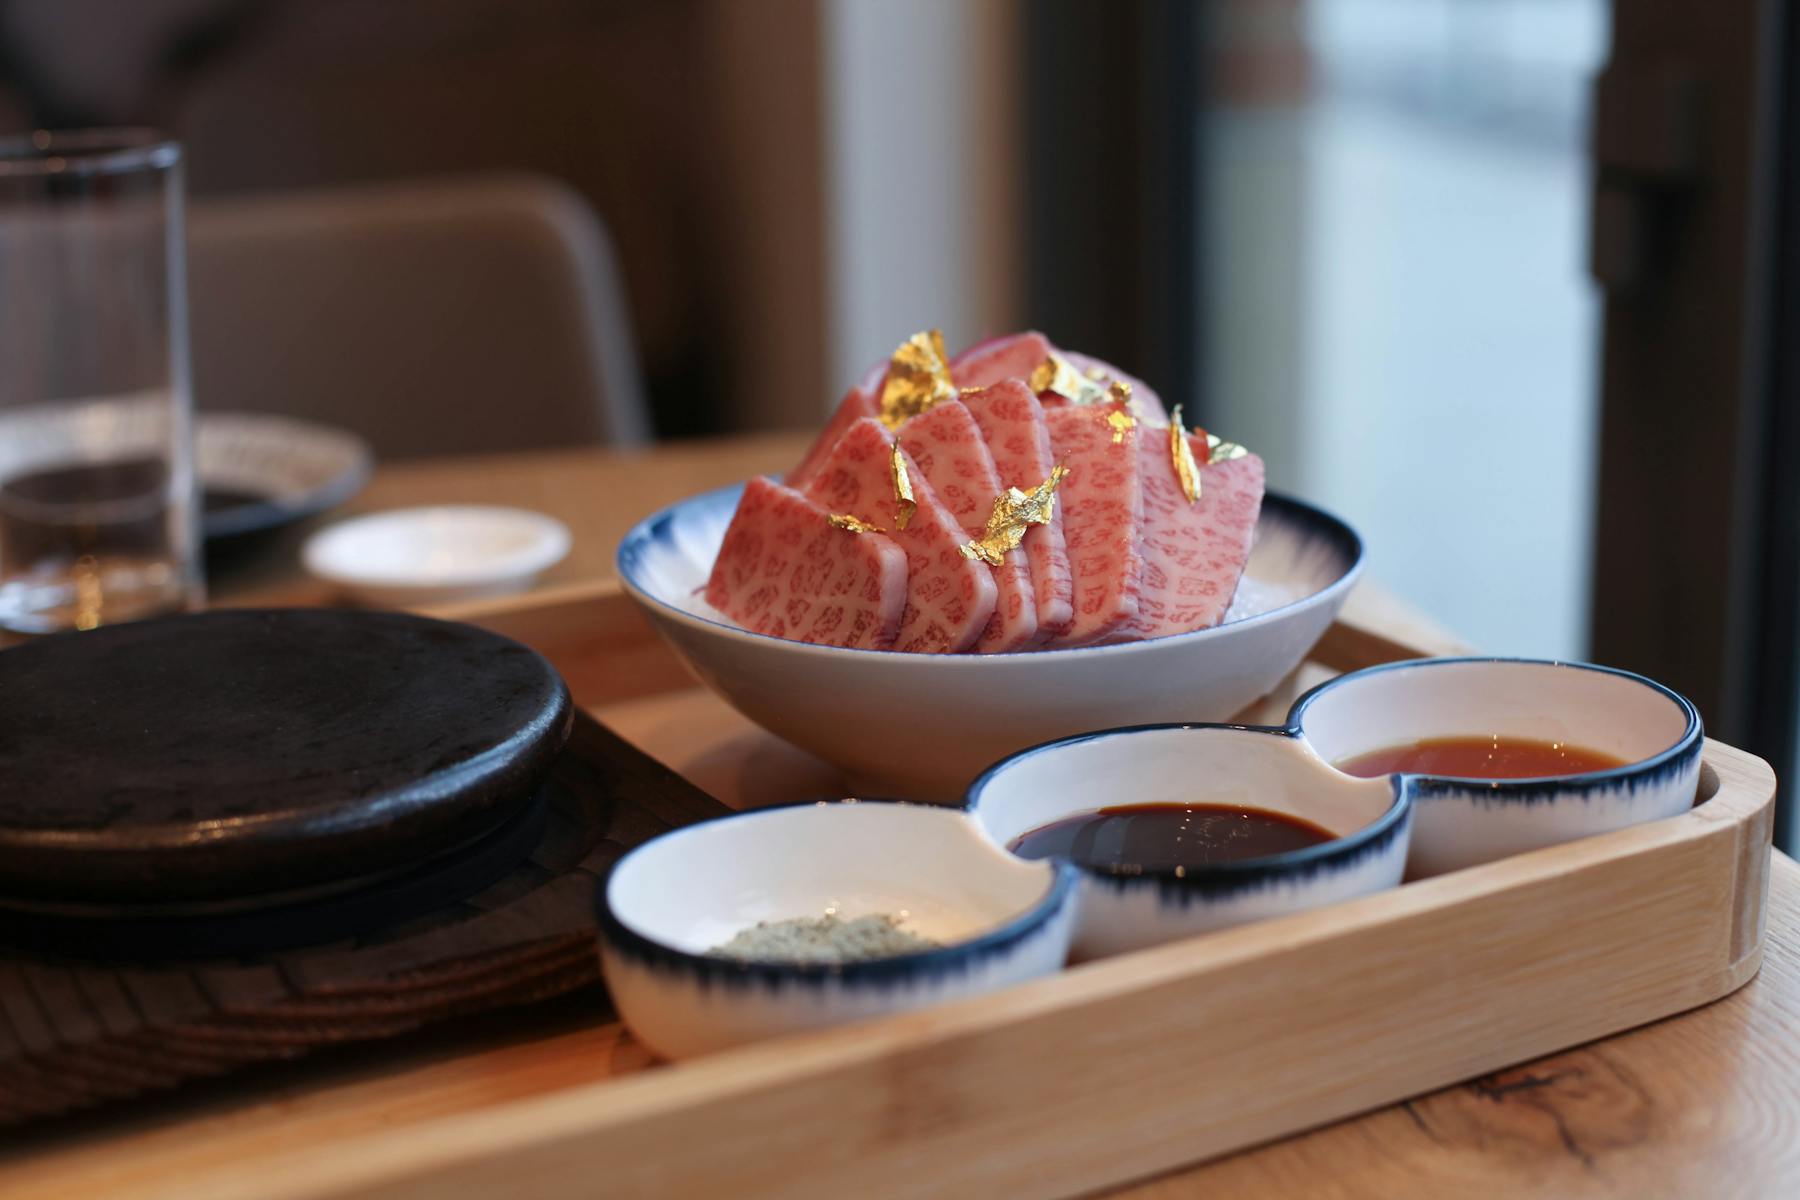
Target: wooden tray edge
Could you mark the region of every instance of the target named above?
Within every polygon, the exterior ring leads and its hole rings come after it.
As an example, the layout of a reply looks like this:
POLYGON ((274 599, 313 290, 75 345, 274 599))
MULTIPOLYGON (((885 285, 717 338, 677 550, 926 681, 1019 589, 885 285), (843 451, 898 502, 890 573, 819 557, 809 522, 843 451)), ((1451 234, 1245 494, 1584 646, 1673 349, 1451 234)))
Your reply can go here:
MULTIPOLYGON (((890 1118, 918 1104, 917 1089, 963 1113, 1002 1114, 1009 1101, 1000 1084, 1041 1067, 1046 1057, 1030 1035, 1102 1021, 1159 997, 1173 998, 1302 954, 1377 936, 1392 925, 1442 932, 1541 889, 1571 914, 1604 909, 1594 897, 1647 897, 1667 930, 1685 919, 1683 945, 1715 950, 1647 1002, 1643 996, 1492 1041, 1485 1047, 1412 1065, 1404 1089, 1347 1090, 1332 1101, 1233 1124, 1209 1141, 1191 1136, 1143 1150, 1126 1171, 1085 1162, 1049 1178, 1044 1158, 1009 1152, 1015 1175, 933 1176, 938 1185, 1004 1183, 1035 1195, 1104 1186, 1290 1133, 1707 1003, 1747 983, 1761 962, 1775 779, 1766 762, 1723 744, 1709 741, 1705 760, 1720 782, 1715 796, 1679 817, 1517 857, 1353 902, 1084 966, 1009 992, 904 1017, 755 1046, 638 1076, 611 1080, 340 1144, 329 1163, 299 1159, 267 1177, 284 1181, 280 1195, 317 1196, 383 1191, 409 1194, 506 1186, 517 1195, 537 1191, 528 1182, 587 1177, 668 1187, 740 1182, 744 1193, 783 1190, 783 1179, 749 1179, 744 1164, 775 1157, 801 1120, 792 1105, 834 1102, 814 1114, 837 1122, 840 1140, 853 1143, 870 1093, 890 1118), (687 1148, 644 1174, 620 1178, 621 1155, 640 1161, 664 1143, 687 1148), (696 1120, 732 1110, 731 1130, 703 1148, 692 1143, 696 1120), (1614 877, 1632 865, 1630 888, 1614 877), (1683 881, 1679 898, 1662 882, 1683 881)), ((561 589, 536 600, 493 602, 438 612, 520 638, 558 658, 545 633, 594 647, 650 632, 616 583, 561 589)), ((785 1189, 810 1192, 868 1184, 856 1171, 925 1152, 941 1167, 956 1132, 917 1115, 924 1127, 868 1131, 877 1152, 864 1164, 824 1164, 809 1177, 785 1176, 785 1189)), ((1316 652, 1342 670, 1420 651, 1341 622, 1316 652)))
MULTIPOLYGON (((1085 1153, 1053 1177, 1044 1170, 1102 1120, 1142 1121, 1131 1095, 1171 1102, 1187 1074, 1167 1067, 1091 1112, 1063 1111, 989 1169, 967 1143, 970 1129, 1017 1127, 1008 1114, 1027 1093, 1053 1113, 1073 1103, 1065 1082, 1101 1067, 1077 1055, 1043 1053, 1075 1031, 1147 1017, 1156 1009, 1203 1003, 1213 990, 1268 989, 1294 956, 1375 936, 1395 940, 1390 927, 1403 922, 1408 943, 1452 933, 1482 906, 1502 905, 1554 877, 1561 907, 1575 911, 1643 889, 1639 876, 1600 887, 1617 859, 1591 860, 1577 842, 1348 904, 1089 965, 1006 993, 862 1026, 768 1043, 690 1063, 339 1144, 327 1162, 310 1154, 271 1171, 285 1197, 366 1194, 552 1194, 570 1178, 608 1178, 621 1192, 735 1189, 737 1194, 839 1194, 904 1179, 908 1163, 935 1165, 930 1179, 945 1189, 1006 1186, 1011 1194, 1069 1194, 1148 1175, 1336 1120, 1703 1004, 1743 985, 1755 972, 1761 949, 1731 961, 1723 951, 1701 971, 1686 971, 1650 1005, 1583 985, 1591 1010, 1445 1054, 1429 1022, 1408 1021, 1398 1037, 1442 1056, 1408 1062, 1405 1085, 1351 1086, 1284 1111, 1205 1117, 1190 1111, 1188 1132, 1135 1147, 1115 1141, 1105 1155, 1085 1153), (829 1122, 835 1139, 862 1152, 849 1161, 816 1162, 794 1142, 795 1129, 829 1122), (752 1164, 785 1161, 793 1177, 753 1177, 752 1164), (920 1106, 957 1114, 957 1122, 938 1119, 920 1106)), ((1627 853, 1651 880, 1675 869, 1692 879, 1741 856, 1735 834, 1749 823, 1677 820, 1640 828, 1645 844, 1627 853)), ((1672 893, 1634 919, 1665 923, 1698 906, 1672 893)), ((1310 1070, 1353 1079, 1358 1054, 1340 1052, 1310 1070)), ((1720 945, 1718 920, 1691 923, 1687 943, 1720 945)), ((1264 993, 1239 1006, 1246 1012, 1271 1001, 1264 993)))

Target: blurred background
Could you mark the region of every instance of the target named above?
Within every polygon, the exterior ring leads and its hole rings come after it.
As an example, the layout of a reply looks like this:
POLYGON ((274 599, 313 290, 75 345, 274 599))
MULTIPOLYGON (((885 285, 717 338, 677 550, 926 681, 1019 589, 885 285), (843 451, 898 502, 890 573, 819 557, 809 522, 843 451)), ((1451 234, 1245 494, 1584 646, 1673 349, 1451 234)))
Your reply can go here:
POLYGON ((622 445, 815 423, 863 368, 916 328, 943 327, 951 345, 1029 325, 1140 374, 1193 419, 1264 454, 1273 485, 1342 512, 1367 538, 1373 576, 1485 652, 1595 658, 1647 671, 1695 695, 1715 730, 1792 768, 1800 703, 1800 525, 1792 369, 1776 330, 1796 306, 1784 144, 1793 35, 1770 4, 1564 0, 139 0, 0 0, 0 127, 154 124, 187 144, 196 398, 203 409, 294 411, 358 428, 388 458, 605 439, 622 445), (512 418, 518 396, 554 397, 565 387, 599 416, 512 418), (561 287, 592 336, 558 339, 561 287))

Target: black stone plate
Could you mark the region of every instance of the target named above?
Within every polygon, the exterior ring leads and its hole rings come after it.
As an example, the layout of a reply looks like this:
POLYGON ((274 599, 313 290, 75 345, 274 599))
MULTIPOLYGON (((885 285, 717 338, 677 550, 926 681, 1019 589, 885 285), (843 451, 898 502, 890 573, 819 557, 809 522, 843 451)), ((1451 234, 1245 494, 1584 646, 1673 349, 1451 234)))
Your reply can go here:
POLYGON ((546 802, 540 798, 470 845, 389 876, 374 878, 351 889, 275 894, 220 904, 20 902, 0 897, 0 946, 53 956, 75 954, 87 959, 141 961, 255 955, 349 938, 450 908, 516 870, 541 842, 546 824, 546 802))
POLYGON ((520 644, 476 628, 401 614, 297 609, 213 612, 59 635, 0 652, 0 897, 22 904, 198 903, 244 907, 353 890, 475 846, 522 810, 568 735, 572 708, 562 680, 542 657, 520 644))
MULTIPOLYGON (((179 927, 158 919, 33 926, 49 944, 32 953, 0 950, 0 1140, 8 1125, 68 1114, 244 1068, 291 1060, 328 1047, 357 1045, 361 1063, 382 1053, 376 1042, 432 1026, 464 1025, 475 1014, 592 988, 581 1001, 598 1020, 606 1013, 594 944, 594 889, 622 854, 664 831, 727 813, 729 809, 577 710, 569 743, 555 759, 532 804, 490 837, 503 841, 541 827, 536 845, 505 876, 452 904, 340 940, 317 925, 342 903, 360 903, 403 880, 306 906, 302 933, 329 940, 301 948, 233 954, 222 947, 284 934, 291 912, 276 907, 247 917, 234 913, 179 927), (146 935, 174 935, 203 951, 191 959, 163 959, 146 935)), ((0 1149, 43 1145, 40 1127, 17 1132, 0 1149)), ((154 1097, 159 1120, 181 1110, 179 1095, 154 1097)), ((194 1103, 216 1104, 215 1094, 202 1091, 194 1103)))

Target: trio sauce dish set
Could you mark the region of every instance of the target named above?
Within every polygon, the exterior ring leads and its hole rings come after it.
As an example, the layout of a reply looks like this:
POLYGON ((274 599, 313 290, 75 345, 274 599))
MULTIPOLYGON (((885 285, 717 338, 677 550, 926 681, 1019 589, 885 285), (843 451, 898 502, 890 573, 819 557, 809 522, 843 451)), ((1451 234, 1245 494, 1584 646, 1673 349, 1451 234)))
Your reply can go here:
POLYGON ((1078 962, 1357 898, 1420 879, 1679 813, 1695 803, 1704 738, 1697 710, 1677 693, 1629 672, 1569 662, 1447 657, 1396 663, 1342 675, 1301 696, 1281 727, 1194 723, 1129 726, 1064 737, 1007 756, 974 779, 959 807, 864 799, 758 809, 664 834, 623 857, 598 892, 602 965, 622 1019, 657 1054, 678 1059, 762 1038, 940 1003, 1035 978, 1078 962), (916 949, 861 961, 748 961, 716 952, 738 929, 817 914, 899 921, 927 940, 916 949))

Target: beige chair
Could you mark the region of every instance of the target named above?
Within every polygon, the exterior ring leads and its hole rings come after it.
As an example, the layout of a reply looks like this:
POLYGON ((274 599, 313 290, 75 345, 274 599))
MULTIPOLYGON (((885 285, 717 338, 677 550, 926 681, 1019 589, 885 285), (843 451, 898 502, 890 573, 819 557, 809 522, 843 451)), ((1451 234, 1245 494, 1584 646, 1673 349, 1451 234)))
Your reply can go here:
POLYGON ((250 197, 195 200, 187 221, 194 393, 201 410, 282 413, 342 425, 367 437, 382 457, 457 454, 592 443, 638 444, 650 435, 638 368, 611 246, 594 213, 572 192, 551 180, 526 175, 352 186, 250 197))

